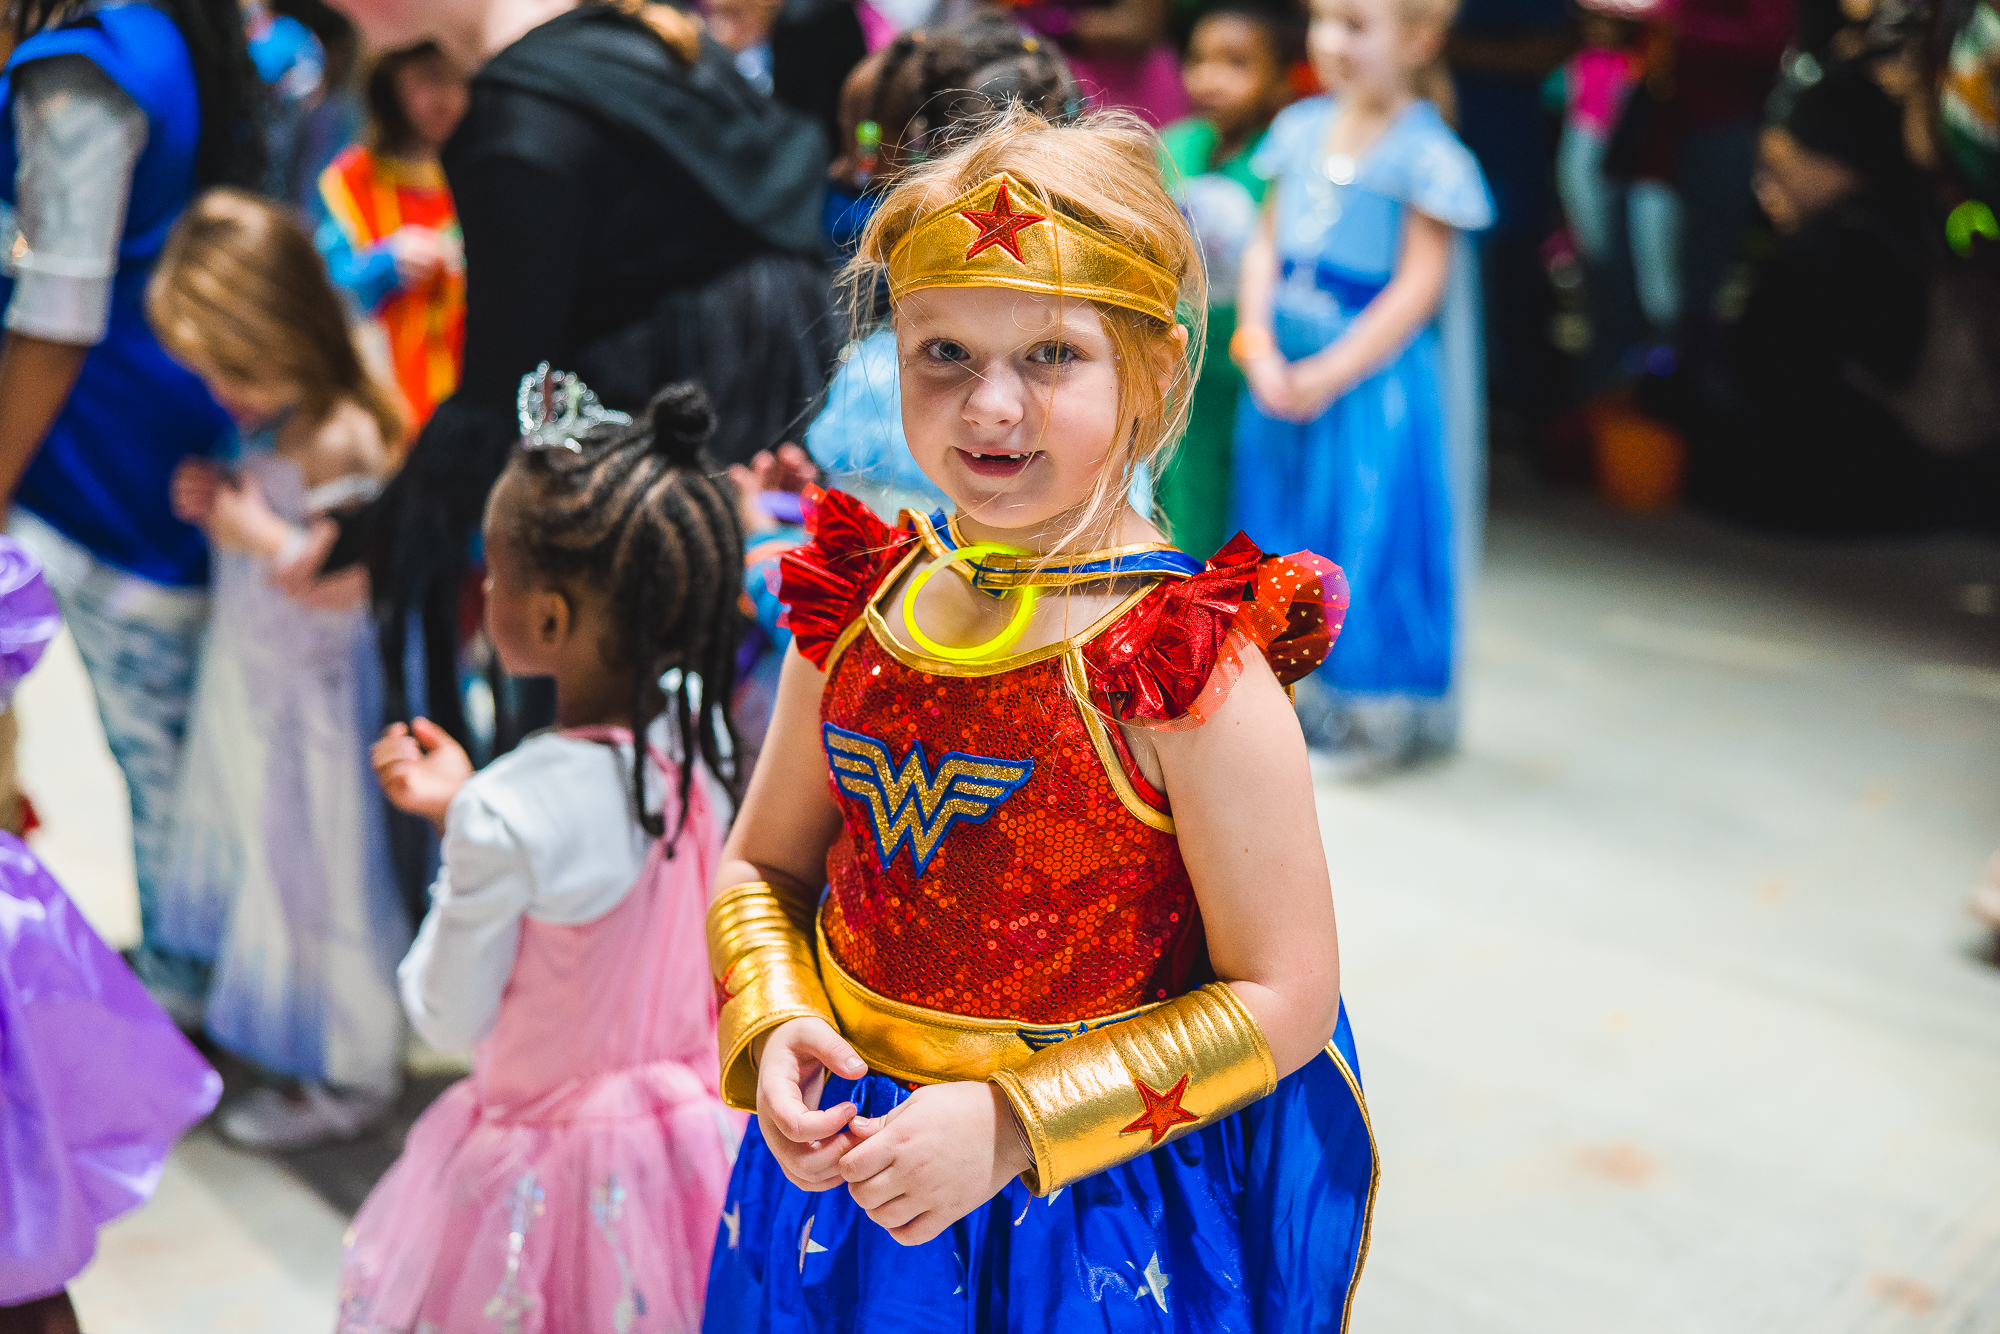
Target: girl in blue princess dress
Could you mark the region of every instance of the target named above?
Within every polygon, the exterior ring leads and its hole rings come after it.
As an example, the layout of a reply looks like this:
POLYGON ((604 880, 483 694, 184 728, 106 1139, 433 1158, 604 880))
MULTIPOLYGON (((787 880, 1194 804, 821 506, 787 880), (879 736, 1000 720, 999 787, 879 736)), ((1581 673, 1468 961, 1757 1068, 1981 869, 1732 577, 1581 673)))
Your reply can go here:
POLYGON ((1262 228, 1245 255, 1239 291, 1239 324, 1230 349, 1252 390, 1240 409, 1234 457, 1235 520, 1272 549, 1320 551, 1347 571, 1353 598, 1345 629, 1328 662, 1322 698, 1301 697, 1301 714, 1314 740, 1337 746, 1356 771, 1405 763, 1453 745, 1456 628, 1474 536, 1480 436, 1477 337, 1465 233, 1489 226, 1494 209, 1476 162, 1444 121, 1450 90, 1438 55, 1456 0, 1311 0, 1308 52, 1321 81, 1339 93, 1299 102, 1279 115, 1252 166, 1272 182, 1262 228))

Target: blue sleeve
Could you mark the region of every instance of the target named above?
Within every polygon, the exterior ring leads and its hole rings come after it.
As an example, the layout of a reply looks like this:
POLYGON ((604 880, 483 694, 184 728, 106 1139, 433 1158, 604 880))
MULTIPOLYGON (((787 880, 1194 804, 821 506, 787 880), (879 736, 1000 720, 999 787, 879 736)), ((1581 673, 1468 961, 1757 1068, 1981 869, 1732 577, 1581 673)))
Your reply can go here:
POLYGON ((803 529, 789 527, 752 541, 751 546, 765 553, 745 570, 744 593, 754 611, 754 621, 769 643, 782 653, 791 643, 791 632, 784 622, 785 605, 777 595, 780 558, 786 552, 804 544, 806 537, 803 529))
POLYGON ((318 38, 300 21, 287 15, 276 15, 263 33, 248 39, 247 48, 262 82, 275 88, 281 100, 290 103, 302 102, 319 93, 324 73, 324 54, 318 38))
POLYGON ((393 254, 388 243, 384 242, 359 250, 354 247, 345 232, 330 216, 320 222, 314 233, 315 244, 325 261, 333 284, 346 294, 362 312, 372 313, 398 289, 398 275, 393 254))
POLYGON ((1408 206, 1455 229, 1471 232, 1484 230, 1494 224, 1494 204, 1481 169, 1472 153, 1433 112, 1433 122, 1412 139, 1404 165, 1403 189, 1398 192, 1408 206))
POLYGON ((1312 152, 1315 139, 1323 133, 1331 104, 1327 97, 1315 97, 1295 103, 1276 117, 1251 158, 1250 169, 1258 176, 1268 181, 1275 180, 1312 152))
POLYGON ((836 478, 858 477, 875 484, 928 492, 933 489, 911 456, 903 436, 900 403, 900 375, 894 333, 882 329, 862 340, 838 367, 828 387, 824 408, 807 430, 804 443, 812 458, 836 478))

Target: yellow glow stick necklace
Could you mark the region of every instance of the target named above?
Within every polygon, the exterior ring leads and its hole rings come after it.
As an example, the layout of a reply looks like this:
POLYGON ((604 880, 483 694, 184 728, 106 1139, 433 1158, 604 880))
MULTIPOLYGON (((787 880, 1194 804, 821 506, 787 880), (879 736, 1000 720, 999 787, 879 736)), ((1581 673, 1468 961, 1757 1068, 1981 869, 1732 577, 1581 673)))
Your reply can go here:
POLYGON ((914 615, 915 599, 926 584, 938 571, 961 562, 974 563, 985 555, 1031 556, 1035 553, 1001 543, 979 543, 958 548, 930 564, 911 580, 902 601, 903 620, 908 632, 925 651, 938 658, 954 662, 973 662, 996 656, 1014 643, 1024 632, 1037 604, 1040 590, 1035 585, 1026 585, 1011 591, 1018 604, 1010 623, 997 636, 982 643, 966 647, 948 646, 932 639, 919 628, 914 615))

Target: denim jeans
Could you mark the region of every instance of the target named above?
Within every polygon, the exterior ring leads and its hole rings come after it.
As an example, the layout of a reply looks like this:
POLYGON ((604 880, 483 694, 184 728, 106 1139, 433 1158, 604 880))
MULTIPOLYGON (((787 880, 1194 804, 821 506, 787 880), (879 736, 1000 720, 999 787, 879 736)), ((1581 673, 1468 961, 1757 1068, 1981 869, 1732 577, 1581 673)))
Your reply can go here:
POLYGON ((151 989, 179 992, 198 1000, 206 989, 206 967, 198 962, 154 947, 155 888, 167 849, 168 822, 208 608, 206 590, 166 587, 119 570, 24 510, 14 511, 9 531, 39 556, 90 678, 107 743, 126 781, 130 802, 142 935, 134 966, 151 989))

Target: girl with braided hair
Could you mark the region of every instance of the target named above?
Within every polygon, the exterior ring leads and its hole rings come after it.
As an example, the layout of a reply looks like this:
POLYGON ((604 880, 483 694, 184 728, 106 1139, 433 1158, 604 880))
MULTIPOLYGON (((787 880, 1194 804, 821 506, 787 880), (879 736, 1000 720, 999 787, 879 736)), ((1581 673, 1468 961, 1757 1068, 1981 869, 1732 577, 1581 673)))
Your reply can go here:
POLYGON ((475 774, 463 750, 428 720, 390 727, 374 750, 375 767, 390 802, 437 825, 444 852, 428 915, 399 975, 415 1029, 437 1048, 475 1050, 473 1075, 448 1090, 412 1128, 404 1152, 357 1214, 343 1269, 340 1330, 512 1327, 598 1329, 695 1330, 730 1162, 742 1125, 718 1100, 717 1005, 704 968, 702 918, 723 832, 716 784, 734 785, 735 736, 723 706, 732 689, 743 554, 734 499, 703 454, 716 417, 703 391, 687 383, 661 391, 640 424, 602 409, 578 381, 543 369, 523 387, 525 437, 511 455, 486 507, 487 633, 510 674, 554 678, 557 723, 475 774))

